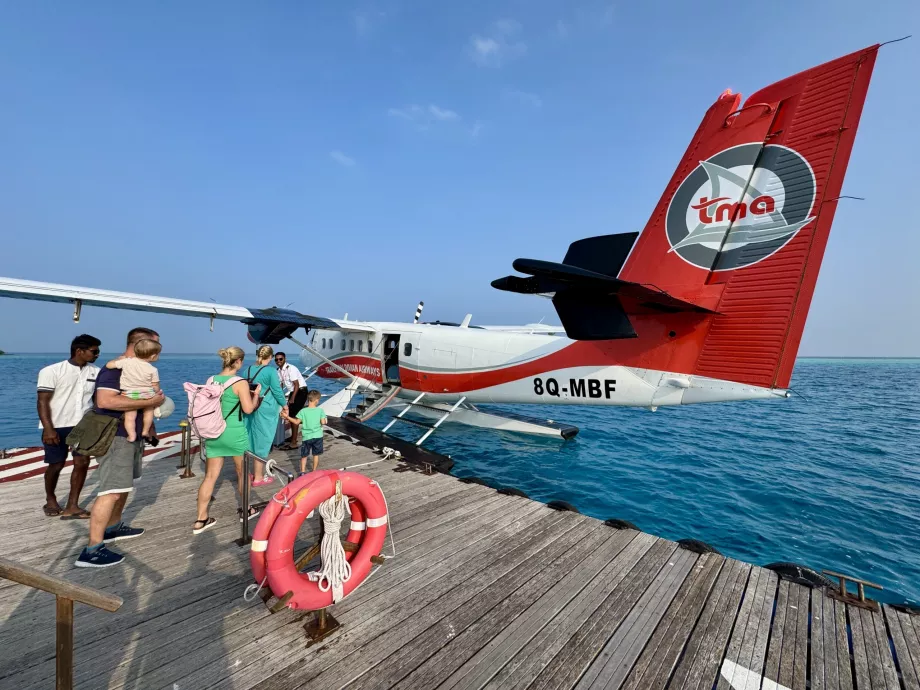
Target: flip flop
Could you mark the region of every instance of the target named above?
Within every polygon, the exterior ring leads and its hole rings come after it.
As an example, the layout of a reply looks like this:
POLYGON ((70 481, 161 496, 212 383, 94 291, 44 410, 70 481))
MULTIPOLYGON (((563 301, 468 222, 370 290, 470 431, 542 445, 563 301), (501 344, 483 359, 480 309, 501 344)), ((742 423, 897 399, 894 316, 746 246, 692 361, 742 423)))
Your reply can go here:
POLYGON ((91 513, 85 510, 81 510, 81 512, 73 514, 61 514, 60 519, 63 520, 85 520, 91 518, 91 513))
POLYGON ((42 506, 44 513, 47 517, 57 517, 61 515, 62 511, 61 509, 54 509, 50 508, 46 505, 42 506))

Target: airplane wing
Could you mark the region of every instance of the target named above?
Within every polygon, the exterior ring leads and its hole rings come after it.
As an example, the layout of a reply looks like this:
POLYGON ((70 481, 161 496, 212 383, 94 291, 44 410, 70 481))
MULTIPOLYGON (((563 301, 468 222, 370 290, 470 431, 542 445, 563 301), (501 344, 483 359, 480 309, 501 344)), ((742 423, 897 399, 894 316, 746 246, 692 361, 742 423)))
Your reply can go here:
POLYGON ((301 327, 356 332, 373 332, 373 328, 360 324, 302 314, 293 310, 274 307, 260 309, 147 295, 0 277, 0 296, 4 297, 54 302, 71 303, 75 305, 74 319, 78 320, 82 306, 97 306, 120 309, 238 321, 248 325, 250 333, 255 342, 276 343, 301 327))

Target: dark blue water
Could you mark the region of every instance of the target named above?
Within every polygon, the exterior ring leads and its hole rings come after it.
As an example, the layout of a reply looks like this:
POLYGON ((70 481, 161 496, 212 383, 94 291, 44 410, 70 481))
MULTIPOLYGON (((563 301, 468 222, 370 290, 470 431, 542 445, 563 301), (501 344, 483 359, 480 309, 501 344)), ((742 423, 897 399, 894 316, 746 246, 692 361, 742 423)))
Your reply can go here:
MULTIPOLYGON (((703 405, 657 411, 583 407, 515 408, 536 416, 574 423, 582 429, 577 438, 566 442, 446 424, 425 445, 454 458, 456 476, 478 476, 493 484, 515 487, 542 501, 564 499, 593 517, 628 519, 645 531, 671 539, 696 538, 710 543, 726 555, 761 564, 784 560, 846 573, 880 583, 889 591, 885 600, 920 602, 920 360, 802 360, 797 363, 792 386, 801 396, 779 401, 703 405)), ((39 368, 62 357, 53 355, 0 356, 0 447, 36 445, 35 382, 39 368)), ((216 356, 165 356, 158 364, 165 391, 181 404, 183 381, 202 381, 217 370, 216 356)), ((174 415, 160 430, 175 428, 180 416, 174 415)), ((310 383, 328 392, 334 388, 313 378, 310 383)), ((404 435, 414 439, 419 430, 408 426, 404 435)), ((377 427, 386 423, 385 413, 372 420, 377 427)))

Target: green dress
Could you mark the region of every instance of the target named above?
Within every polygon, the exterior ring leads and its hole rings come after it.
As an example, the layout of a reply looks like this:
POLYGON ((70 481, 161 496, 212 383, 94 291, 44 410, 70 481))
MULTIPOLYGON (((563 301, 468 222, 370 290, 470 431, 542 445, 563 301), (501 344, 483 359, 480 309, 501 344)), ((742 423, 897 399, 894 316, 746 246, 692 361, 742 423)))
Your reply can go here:
MULTIPOLYGON (((239 398, 231 385, 224 392, 221 398, 222 413, 226 422, 226 427, 224 431, 218 438, 206 440, 206 458, 242 456, 248 450, 249 442, 245 420, 246 416, 238 406, 239 398)), ((224 376, 218 375, 213 377, 213 382, 220 384, 225 383, 232 376, 224 376)))
POLYGON ((255 383, 261 384, 261 391, 262 401, 254 413, 246 417, 246 425, 249 435, 249 448, 257 457, 268 458, 279 422, 279 413, 281 408, 288 403, 282 391, 278 370, 273 366, 252 364, 245 370, 240 370, 239 375, 245 377, 255 383))

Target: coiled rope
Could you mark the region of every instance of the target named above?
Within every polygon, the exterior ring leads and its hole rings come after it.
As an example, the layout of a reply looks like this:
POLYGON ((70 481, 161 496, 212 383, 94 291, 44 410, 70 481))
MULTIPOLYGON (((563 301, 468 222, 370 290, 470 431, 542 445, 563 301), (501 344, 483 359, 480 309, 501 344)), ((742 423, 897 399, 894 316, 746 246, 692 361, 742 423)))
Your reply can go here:
POLYGON ((340 535, 341 524, 346 515, 351 516, 348 499, 341 494, 341 482, 336 482, 336 494, 319 505, 318 512, 323 521, 324 534, 322 538, 320 551, 322 562, 321 570, 307 573, 307 577, 318 584, 320 591, 325 592, 332 588, 334 604, 343 598, 343 584, 351 578, 351 568, 342 545, 340 535))

